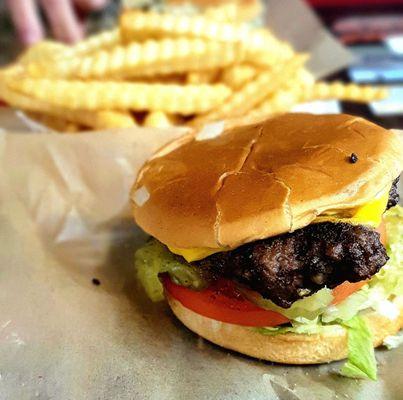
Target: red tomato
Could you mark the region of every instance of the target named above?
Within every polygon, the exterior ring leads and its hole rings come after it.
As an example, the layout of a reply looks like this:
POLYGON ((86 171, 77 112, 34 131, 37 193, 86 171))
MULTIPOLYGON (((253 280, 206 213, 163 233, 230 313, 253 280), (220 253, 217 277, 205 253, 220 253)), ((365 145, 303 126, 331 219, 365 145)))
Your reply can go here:
POLYGON ((185 307, 199 314, 209 318, 228 323, 245 326, 275 326, 289 322, 289 320, 281 314, 261 308, 244 298, 231 281, 225 280, 221 280, 201 291, 195 291, 173 283, 170 278, 167 276, 163 278, 163 283, 167 294, 179 301, 185 307))
POLYGON ((364 286, 367 282, 365 279, 364 281, 354 282, 354 283, 346 281, 333 289, 332 293, 334 297, 332 304, 337 304, 341 302, 349 296, 364 286))
POLYGON ((384 221, 382 221, 380 225, 376 230, 380 235, 380 240, 383 245, 386 245, 387 241, 387 237, 386 226, 384 221))

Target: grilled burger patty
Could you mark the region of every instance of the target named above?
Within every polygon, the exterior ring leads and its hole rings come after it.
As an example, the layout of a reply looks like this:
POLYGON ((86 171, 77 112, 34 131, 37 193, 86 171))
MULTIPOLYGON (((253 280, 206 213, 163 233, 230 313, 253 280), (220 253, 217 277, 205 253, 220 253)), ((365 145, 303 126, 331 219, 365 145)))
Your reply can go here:
POLYGON ((399 181, 399 177, 398 177, 393 181, 391 189, 389 193, 389 197, 387 205, 387 209, 391 208, 391 207, 395 206, 399 203, 399 199, 398 188, 397 186, 399 181))
POLYGON ((334 223, 327 222, 310 225, 294 232, 246 244, 234 250, 215 254, 196 263, 200 267, 200 271, 205 279, 212 280, 224 277, 234 280, 261 294, 265 298, 269 299, 281 307, 288 308, 298 299, 310 295, 324 287, 333 288, 345 281, 355 282, 367 279, 378 272, 388 259, 385 249, 380 241, 380 235, 373 229, 360 225, 353 225, 346 223, 334 223))

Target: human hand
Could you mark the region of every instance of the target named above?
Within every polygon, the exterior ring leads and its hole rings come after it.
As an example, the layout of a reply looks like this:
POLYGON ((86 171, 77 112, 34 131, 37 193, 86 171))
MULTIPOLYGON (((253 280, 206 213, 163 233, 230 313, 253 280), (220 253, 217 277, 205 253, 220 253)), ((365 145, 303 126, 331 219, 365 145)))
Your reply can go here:
POLYGON ((6 2, 19 37, 23 44, 30 45, 42 39, 44 35, 44 30, 39 12, 39 7, 43 10, 53 34, 56 39, 70 43, 80 40, 84 34, 84 27, 77 13, 84 13, 98 10, 103 8, 108 2, 108 0, 6 0, 6 2))

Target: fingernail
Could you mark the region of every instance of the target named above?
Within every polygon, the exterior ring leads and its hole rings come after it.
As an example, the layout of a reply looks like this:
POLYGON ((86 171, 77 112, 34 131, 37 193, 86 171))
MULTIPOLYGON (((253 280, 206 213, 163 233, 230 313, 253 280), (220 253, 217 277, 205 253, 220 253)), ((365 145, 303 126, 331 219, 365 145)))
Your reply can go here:
POLYGON ((23 44, 28 46, 32 45, 36 43, 42 39, 42 35, 40 32, 32 31, 28 30, 21 33, 20 37, 23 44))

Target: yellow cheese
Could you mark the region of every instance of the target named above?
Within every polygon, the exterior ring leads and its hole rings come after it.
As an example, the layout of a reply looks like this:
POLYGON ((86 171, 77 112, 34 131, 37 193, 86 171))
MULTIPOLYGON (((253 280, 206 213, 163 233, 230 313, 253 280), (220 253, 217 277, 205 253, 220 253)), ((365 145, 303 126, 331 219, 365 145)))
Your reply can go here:
POLYGON ((202 259, 207 257, 213 254, 227 250, 224 248, 219 248, 215 249, 211 248, 189 248, 187 249, 183 248, 179 248, 168 246, 169 250, 174 253, 182 256, 186 261, 190 262, 202 259))
POLYGON ((314 223, 323 222, 345 222, 353 224, 368 225, 376 228, 382 223, 382 216, 386 208, 389 197, 389 191, 387 191, 364 205, 348 210, 336 210, 333 214, 325 213, 317 217, 314 221, 314 223))
MULTIPOLYGON (((345 222, 355 224, 368 225, 374 227, 378 227, 381 223, 383 214, 386 208, 389 196, 389 190, 380 196, 369 202, 361 206, 347 210, 337 210, 333 213, 326 213, 319 216, 312 223, 327 222, 345 222)), ((186 261, 191 262, 202 259, 219 252, 227 251, 227 248, 187 248, 189 249, 172 247, 168 246, 169 250, 174 253, 180 255, 185 258, 186 261)))

